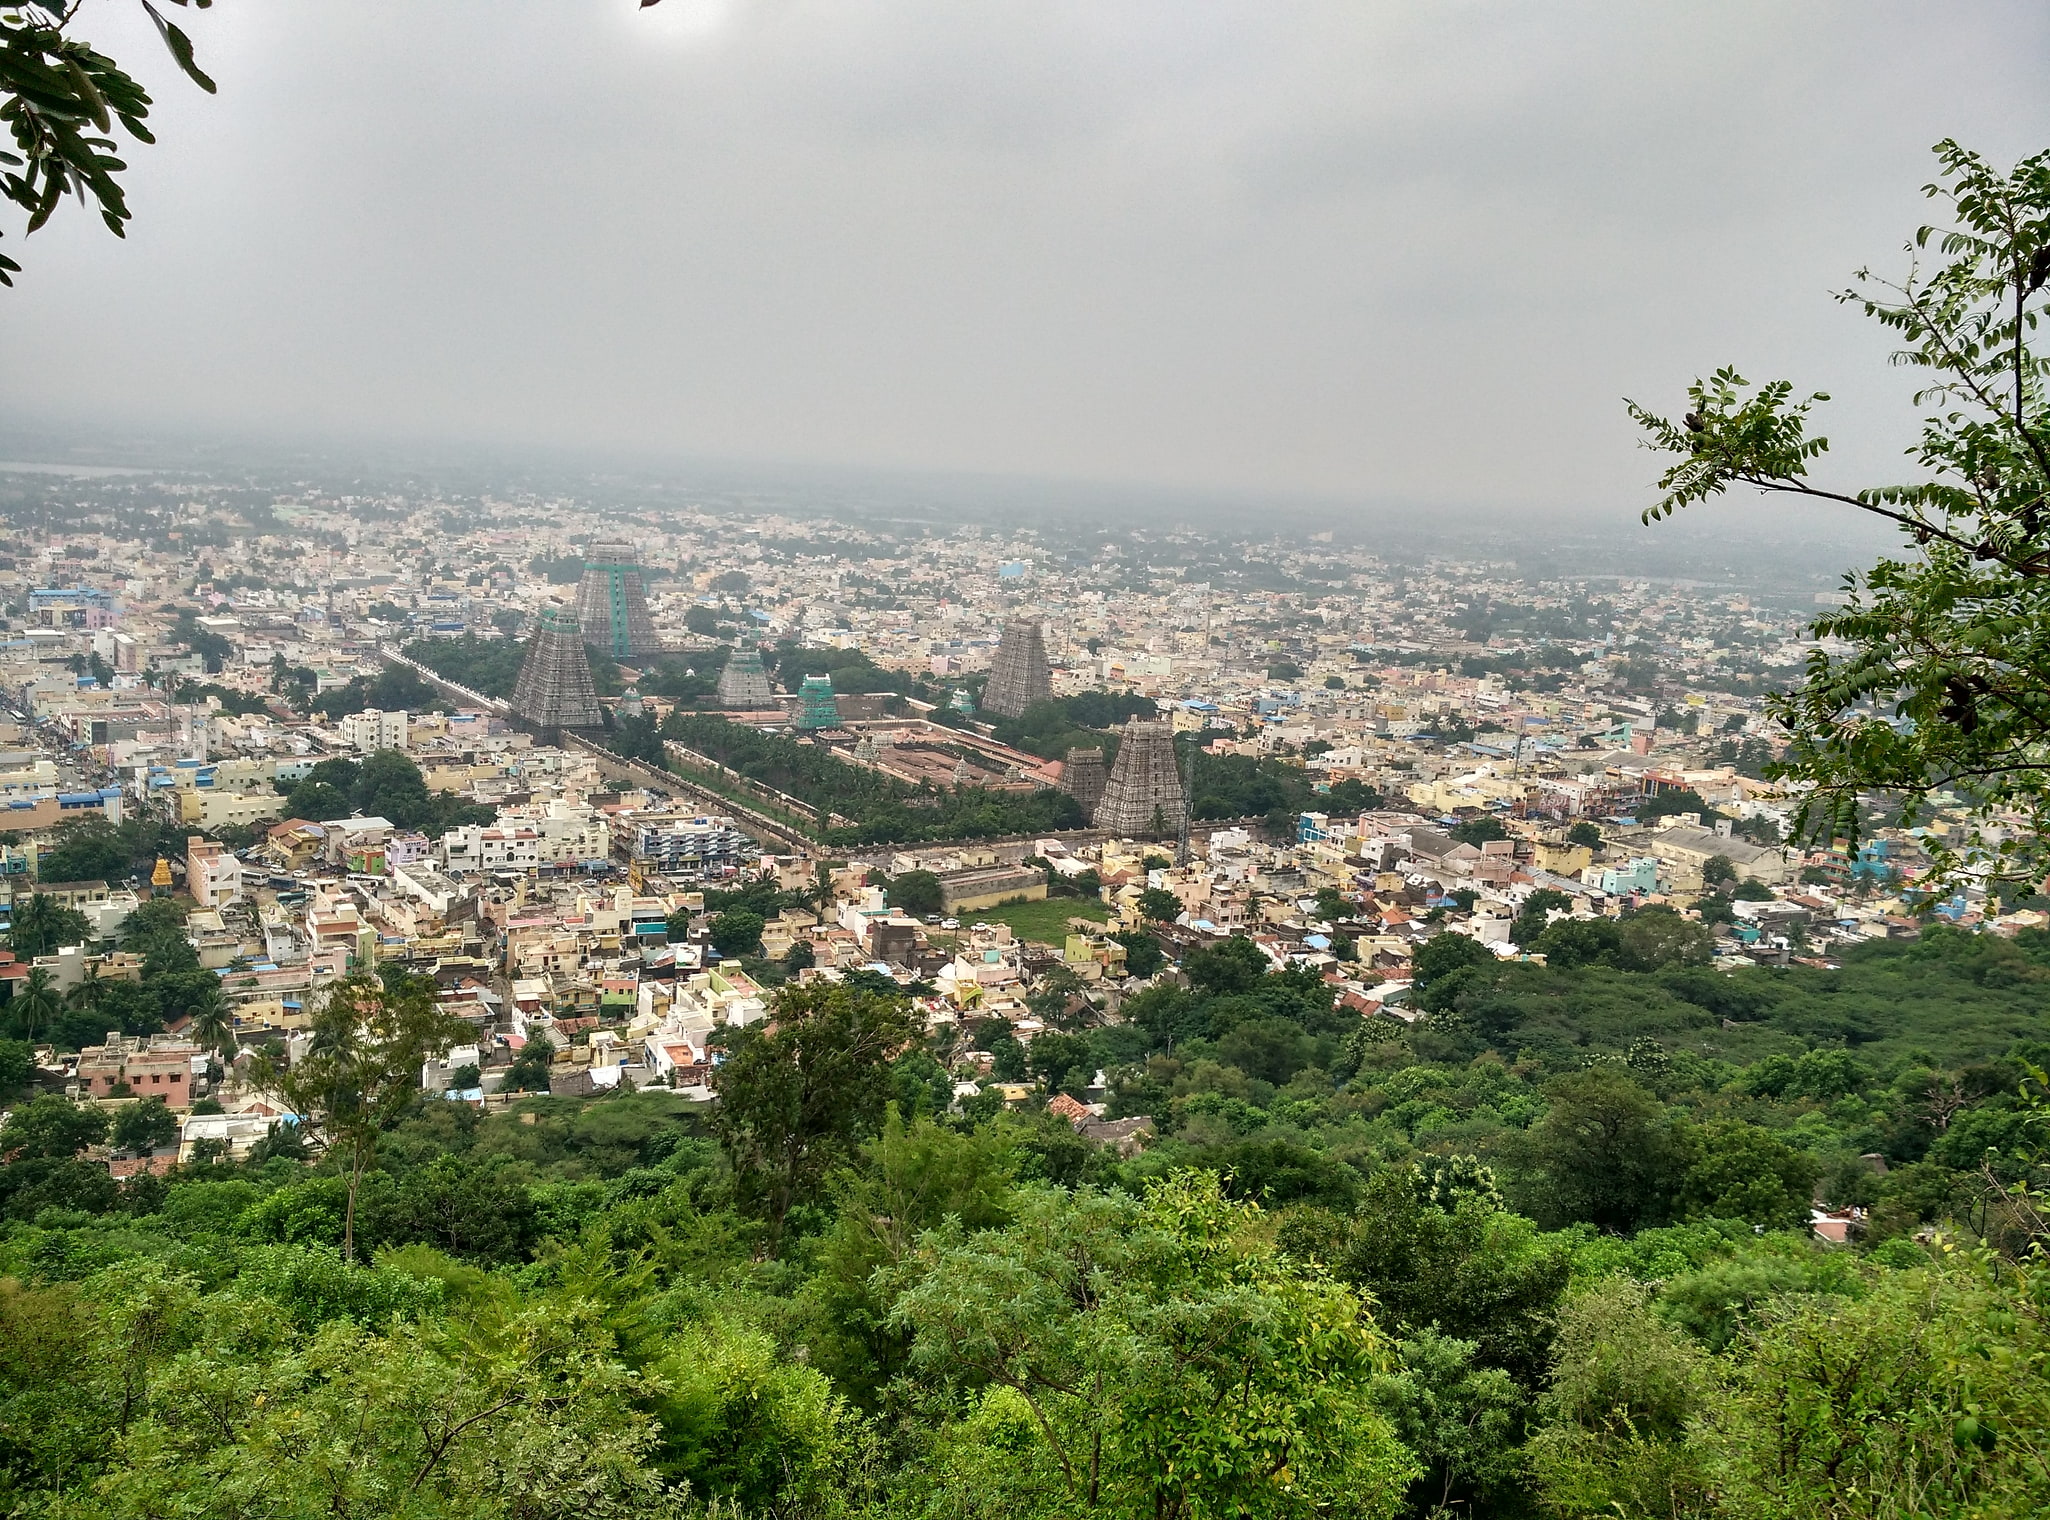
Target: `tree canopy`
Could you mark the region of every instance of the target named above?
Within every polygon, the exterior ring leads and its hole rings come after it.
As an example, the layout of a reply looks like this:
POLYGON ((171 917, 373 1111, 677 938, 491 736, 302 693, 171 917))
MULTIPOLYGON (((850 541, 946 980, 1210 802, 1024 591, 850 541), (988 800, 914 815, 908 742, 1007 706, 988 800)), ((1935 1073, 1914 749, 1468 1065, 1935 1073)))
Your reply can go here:
POLYGON ((1878 791, 1900 799, 1909 826, 1942 801, 1956 799, 1974 821, 1958 838, 1930 838, 1940 871, 2040 879, 2050 816, 2050 400, 2034 336, 2050 298, 2050 152, 2035 154, 2006 171, 1949 139, 1935 146, 1939 177, 1925 189, 1946 216, 1913 234, 1906 272, 1891 280, 1864 270, 1839 298, 1878 322, 1901 343, 1893 358, 1914 372, 1925 414, 1906 481, 1862 487, 1836 485, 1819 477, 1829 444, 1811 425, 1827 393, 1800 394, 1784 379, 1755 386, 1729 366, 1689 386, 1687 409, 1678 423, 1631 403, 1651 447, 1674 456, 1647 521, 1743 486, 1853 508, 1898 525, 1903 549, 1850 579, 1846 604, 1814 621, 1818 640, 1801 683, 1768 704, 1792 743, 1768 774, 1806 785, 1794 823, 1801 838, 1857 840, 1860 794, 1878 791), (2028 828, 1993 827, 1996 815, 2020 813, 2028 828))

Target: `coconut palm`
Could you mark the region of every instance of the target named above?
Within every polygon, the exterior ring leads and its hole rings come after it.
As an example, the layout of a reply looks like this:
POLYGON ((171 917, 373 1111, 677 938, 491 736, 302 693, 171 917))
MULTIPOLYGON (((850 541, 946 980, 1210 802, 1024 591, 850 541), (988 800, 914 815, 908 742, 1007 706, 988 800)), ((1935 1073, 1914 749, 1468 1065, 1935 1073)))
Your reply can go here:
POLYGON ((107 985, 101 974, 101 962, 90 959, 85 966, 82 980, 65 995, 65 1003, 72 1009, 96 1013, 105 1002, 107 985))
POLYGON ((38 1025, 53 1019, 60 1009, 60 1000, 49 972, 42 967, 31 967, 19 991, 15 993, 16 1017, 23 1028, 24 1037, 32 1041, 38 1025))
POLYGON ((232 1014, 222 999, 217 988, 209 988, 191 1011, 190 1033, 203 1048, 219 1056, 224 1063, 232 1059, 237 1047, 232 1014))
POLYGON ((16 898, 10 918, 9 942, 18 959, 26 960, 49 953, 63 946, 82 943, 92 933, 90 924, 81 913, 45 893, 37 892, 24 899, 16 898))

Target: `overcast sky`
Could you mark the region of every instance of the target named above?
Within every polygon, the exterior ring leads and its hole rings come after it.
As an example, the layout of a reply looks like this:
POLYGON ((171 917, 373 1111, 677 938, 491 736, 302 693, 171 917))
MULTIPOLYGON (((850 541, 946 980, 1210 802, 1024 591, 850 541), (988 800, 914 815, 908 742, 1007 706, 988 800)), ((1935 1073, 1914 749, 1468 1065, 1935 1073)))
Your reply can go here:
POLYGON ((629 0, 233 0, 184 20, 221 92, 210 99, 179 80, 128 0, 88 0, 85 33, 140 70, 159 100, 159 146, 129 152, 134 228, 123 244, 74 206, 24 244, 12 219, 4 246, 28 267, 0 304, 0 407, 17 418, 556 445, 610 451, 992 472, 1497 508, 1634 510, 1656 470, 1620 412, 1624 394, 1671 406, 1688 377, 1724 362, 1834 391, 1843 469, 1889 471, 1909 382, 1881 365, 1881 336, 1828 296, 1861 262, 1898 270, 1938 139, 1950 134, 2006 160, 2050 144, 2050 7, 2029 3, 1502 4, 1169 0, 671 0, 642 12, 629 0))

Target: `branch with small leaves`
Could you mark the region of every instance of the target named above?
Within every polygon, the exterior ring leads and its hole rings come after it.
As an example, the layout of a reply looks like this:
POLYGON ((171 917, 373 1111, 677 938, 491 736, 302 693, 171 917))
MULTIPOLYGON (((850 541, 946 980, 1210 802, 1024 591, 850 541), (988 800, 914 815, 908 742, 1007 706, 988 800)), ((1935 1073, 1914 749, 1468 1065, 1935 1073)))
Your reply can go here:
MULTIPOLYGON (((111 134, 117 124, 138 143, 155 143, 146 121, 152 101, 146 90, 117 63, 69 31, 80 8, 44 0, 22 0, 0 12, 0 115, 11 139, 12 148, 0 147, 0 194, 29 214, 24 236, 42 228, 67 193, 98 207, 103 221, 116 236, 124 236, 131 215, 118 177, 128 166, 115 155, 118 145, 111 134)), ((138 0, 180 70, 204 91, 215 93, 216 84, 197 65, 191 39, 148 0, 138 0)), ((0 285, 10 285, 22 266, 0 253, 0 285)), ((178 6, 207 9, 212 0, 169 0, 178 6)))
POLYGON ((2005 172, 1948 140, 1935 149, 1942 175, 1926 192, 1949 206, 1951 226, 1921 228, 1909 243, 1909 272, 1896 283, 1859 271, 1856 286, 1838 296, 1902 337, 1893 362, 1925 375, 1915 400, 1927 409, 1919 437, 1905 450, 1922 477, 1914 482, 1846 491, 1817 482, 1812 474, 1830 446, 1810 425, 1827 393, 1798 396, 1786 380, 1755 387, 1728 366, 1687 388, 1687 409, 1677 422, 1627 401, 1650 449, 1672 456, 1647 524, 1741 486, 1850 507, 1896 524, 1912 549, 1847 580, 1848 605, 1816 619, 1811 630, 1826 646, 1811 655, 1802 683, 1769 703, 1792 744, 1768 775, 1798 784, 1797 838, 1856 844, 1863 810, 1874 795, 1899 805, 1903 825, 1926 819, 1938 805, 1963 812, 1967 827, 1928 842, 1938 878, 2035 878, 2050 864, 2050 680, 2050 363, 2030 343, 2050 304, 2050 152, 2034 155, 2005 172))

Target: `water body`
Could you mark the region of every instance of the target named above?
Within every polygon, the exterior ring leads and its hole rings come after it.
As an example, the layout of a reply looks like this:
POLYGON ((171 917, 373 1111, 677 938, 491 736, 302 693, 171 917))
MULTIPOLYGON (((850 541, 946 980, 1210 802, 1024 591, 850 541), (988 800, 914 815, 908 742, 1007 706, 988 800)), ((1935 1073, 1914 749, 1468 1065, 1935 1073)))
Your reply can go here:
POLYGON ((91 478, 152 475, 162 472, 140 468, 0 460, 0 474, 32 474, 77 476, 91 478))

